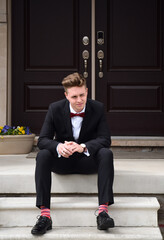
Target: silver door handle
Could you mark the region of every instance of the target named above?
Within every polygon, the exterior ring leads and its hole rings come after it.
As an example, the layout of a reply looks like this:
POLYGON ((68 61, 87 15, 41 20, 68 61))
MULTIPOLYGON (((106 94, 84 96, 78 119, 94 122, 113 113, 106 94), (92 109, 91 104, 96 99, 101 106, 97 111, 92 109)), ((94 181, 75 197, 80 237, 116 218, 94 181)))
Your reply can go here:
POLYGON ((89 58, 89 51, 88 50, 84 50, 82 53, 82 55, 84 62, 84 73, 83 74, 84 78, 87 78, 88 76, 88 69, 87 71, 88 67, 88 61, 87 61, 89 58))
POLYGON ((99 78, 103 78, 103 61, 102 61, 104 57, 104 52, 101 50, 100 49, 97 53, 97 56, 99 60, 99 78))

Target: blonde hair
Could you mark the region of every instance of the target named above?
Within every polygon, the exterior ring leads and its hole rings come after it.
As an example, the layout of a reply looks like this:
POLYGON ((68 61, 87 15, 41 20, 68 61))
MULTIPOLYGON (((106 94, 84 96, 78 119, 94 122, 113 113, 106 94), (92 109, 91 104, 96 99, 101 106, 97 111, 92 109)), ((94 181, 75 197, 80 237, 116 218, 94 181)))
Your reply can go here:
POLYGON ((66 77, 62 80, 62 84, 66 92, 67 92, 67 89, 73 87, 78 86, 76 87, 80 87, 84 86, 87 87, 86 83, 86 79, 80 74, 76 72, 76 73, 71 74, 66 77))

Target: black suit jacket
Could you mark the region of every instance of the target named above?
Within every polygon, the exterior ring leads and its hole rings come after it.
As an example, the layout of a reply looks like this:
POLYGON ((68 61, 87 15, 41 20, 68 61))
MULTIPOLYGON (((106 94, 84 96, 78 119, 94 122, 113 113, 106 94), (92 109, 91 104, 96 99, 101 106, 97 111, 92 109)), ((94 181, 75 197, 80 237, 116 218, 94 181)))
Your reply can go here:
MULTIPOLYGON (((70 113, 69 103, 67 99, 63 99, 63 100, 50 104, 44 123, 41 130, 40 136, 38 141, 38 145, 39 149, 47 149, 52 152, 56 157, 57 155, 56 148, 59 143, 64 143, 64 141, 76 141, 73 137, 70 113)), ((111 143, 110 133, 108 127, 105 116, 103 104, 95 100, 87 99, 85 114, 85 116, 83 120, 79 138, 77 142, 79 143, 85 143, 90 154, 95 154, 100 148, 105 147, 109 148, 111 143)))

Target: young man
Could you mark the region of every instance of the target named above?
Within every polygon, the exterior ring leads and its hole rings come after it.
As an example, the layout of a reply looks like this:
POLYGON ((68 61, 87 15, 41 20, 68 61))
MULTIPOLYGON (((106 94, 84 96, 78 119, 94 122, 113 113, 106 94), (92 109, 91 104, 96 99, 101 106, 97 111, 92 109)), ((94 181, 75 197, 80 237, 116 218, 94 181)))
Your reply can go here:
POLYGON ((114 220, 108 216, 108 205, 114 204, 113 197, 113 189, 112 191, 114 173, 113 164, 113 155, 110 149, 109 149, 111 141, 109 131, 105 117, 103 104, 99 102, 87 98, 88 92, 85 79, 79 73, 74 73, 63 79, 62 84, 65 90, 65 99, 51 104, 45 119, 38 142, 38 146, 40 150, 37 156, 36 163, 36 170, 35 174, 36 188, 37 195, 36 206, 41 209, 41 215, 36 224, 31 231, 32 234, 37 235, 43 234, 48 230, 52 229, 52 221, 50 215, 50 202, 51 180, 51 171, 60 174, 89 174, 98 173, 98 189, 99 211, 97 218, 97 225, 98 229, 103 230, 114 227, 114 220))

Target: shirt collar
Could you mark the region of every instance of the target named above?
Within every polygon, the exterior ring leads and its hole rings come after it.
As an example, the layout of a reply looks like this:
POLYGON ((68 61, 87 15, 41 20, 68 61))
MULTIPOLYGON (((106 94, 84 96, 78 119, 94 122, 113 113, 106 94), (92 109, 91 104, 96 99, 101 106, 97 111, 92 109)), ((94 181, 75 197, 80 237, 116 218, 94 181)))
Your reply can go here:
MULTIPOLYGON (((72 107, 70 103, 69 105, 70 111, 72 113, 77 113, 72 107)), ((86 105, 81 112, 77 112, 80 113, 86 112, 85 111, 86 105)))

